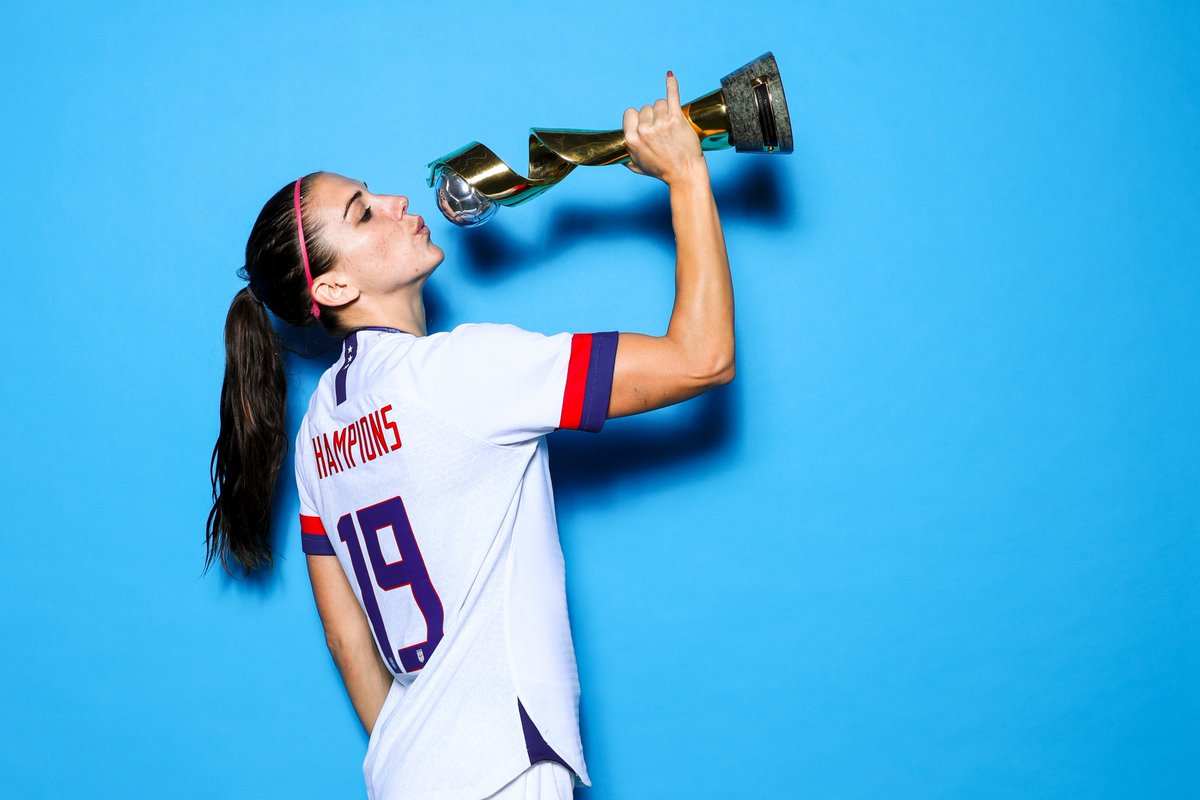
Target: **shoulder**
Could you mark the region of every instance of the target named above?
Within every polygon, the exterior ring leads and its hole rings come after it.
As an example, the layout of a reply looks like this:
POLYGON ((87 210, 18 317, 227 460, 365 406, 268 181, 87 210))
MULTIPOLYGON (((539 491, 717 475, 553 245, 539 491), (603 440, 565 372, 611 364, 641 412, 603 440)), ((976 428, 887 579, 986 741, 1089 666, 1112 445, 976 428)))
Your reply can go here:
POLYGON ((420 350, 428 357, 459 359, 474 361, 501 358, 515 350, 544 341, 549 337, 506 323, 465 323, 447 332, 430 335, 421 339, 420 350))
POLYGON ((464 323, 446 334, 446 341, 458 344, 472 344, 478 346, 485 346, 497 344, 501 345, 509 343, 543 338, 542 334, 526 330, 512 324, 504 323, 464 323))

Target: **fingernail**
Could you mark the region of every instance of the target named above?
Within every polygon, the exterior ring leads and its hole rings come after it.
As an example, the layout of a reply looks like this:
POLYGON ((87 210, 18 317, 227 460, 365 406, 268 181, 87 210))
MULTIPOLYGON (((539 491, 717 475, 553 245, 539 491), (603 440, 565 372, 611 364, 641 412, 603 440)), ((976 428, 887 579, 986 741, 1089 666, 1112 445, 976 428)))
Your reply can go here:
POLYGON ((667 71, 667 76, 670 77, 674 77, 673 74, 674 73, 670 70, 667 71))

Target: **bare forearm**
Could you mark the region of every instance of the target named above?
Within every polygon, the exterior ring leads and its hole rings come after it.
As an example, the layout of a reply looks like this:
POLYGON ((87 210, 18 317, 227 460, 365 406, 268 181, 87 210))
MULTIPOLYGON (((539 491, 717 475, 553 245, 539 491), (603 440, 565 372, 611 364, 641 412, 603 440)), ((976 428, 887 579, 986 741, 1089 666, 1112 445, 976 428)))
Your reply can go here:
POLYGON ((324 628, 326 644, 340 673, 352 703, 365 729, 371 732, 393 680, 377 651, 368 623, 338 559, 329 556, 307 555, 307 563, 315 602, 324 628))
POLYGON ((681 349, 688 364, 704 378, 723 378, 732 371, 734 363, 734 307, 732 281, 723 233, 705 162, 701 157, 687 173, 670 183, 670 198, 677 251, 675 300, 666 337, 681 349))
POLYGON ((360 641, 352 644, 337 644, 329 642, 330 650, 357 715, 368 734, 372 731, 393 680, 378 654, 373 641, 368 638, 367 642, 360 641))
POLYGON ((717 385, 728 383, 734 376, 734 309, 732 283, 724 238, 712 190, 706 162, 695 132, 681 111, 677 79, 667 73, 667 97, 639 110, 628 108, 622 120, 633 171, 658 178, 668 184, 677 252, 675 297, 667 331, 664 337, 622 332, 618 342, 608 414, 609 418, 649 411, 692 398, 717 385))

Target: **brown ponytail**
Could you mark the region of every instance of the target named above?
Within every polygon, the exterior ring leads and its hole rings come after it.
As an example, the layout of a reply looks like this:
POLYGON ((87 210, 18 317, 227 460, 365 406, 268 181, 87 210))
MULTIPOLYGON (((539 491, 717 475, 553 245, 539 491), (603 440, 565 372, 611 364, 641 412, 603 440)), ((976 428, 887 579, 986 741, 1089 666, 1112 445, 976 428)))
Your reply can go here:
POLYGON ((230 557, 247 572, 273 564, 270 540, 271 501, 276 480, 287 450, 287 434, 285 428, 286 380, 276 335, 264 307, 256 301, 247 287, 237 292, 226 316, 225 330, 226 369, 220 397, 220 430, 210 465, 214 502, 208 517, 206 570, 216 558, 228 572, 230 557))
MULTIPOLYGON (((267 309, 287 324, 304 327, 317 323, 300 254, 293 198, 293 183, 287 184, 266 203, 252 229, 246 248, 246 264, 241 273, 249 284, 236 293, 227 314, 224 333, 226 364, 220 399, 220 429, 211 460, 213 504, 206 523, 206 570, 217 560, 228 573, 233 561, 247 573, 274 564, 270 539, 271 507, 275 484, 287 451, 289 436, 285 425, 286 381, 279 341, 267 309)), ((315 278, 333 267, 334 257, 322 240, 320 228, 305 213, 304 227, 311 272, 315 278)), ((338 315, 330 308, 322 308, 320 322, 330 333, 339 333, 338 315)), ((302 201, 307 196, 316 172, 301 181, 302 201)))

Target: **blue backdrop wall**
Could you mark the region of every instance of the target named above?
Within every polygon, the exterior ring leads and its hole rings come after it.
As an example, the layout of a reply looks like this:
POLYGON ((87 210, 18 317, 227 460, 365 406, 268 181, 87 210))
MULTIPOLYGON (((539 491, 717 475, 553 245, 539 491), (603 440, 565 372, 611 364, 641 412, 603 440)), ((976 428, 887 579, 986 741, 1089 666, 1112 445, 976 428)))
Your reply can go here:
MULTIPOLYGON (((265 198, 300 173, 323 168, 366 179, 378 191, 409 194, 449 256, 429 288, 432 331, 469 321, 509 321, 534 330, 664 331, 672 295, 673 257, 665 190, 620 168, 578 172, 551 193, 471 234, 450 228, 433 210, 423 164, 474 138, 523 167, 528 126, 615 128, 625 107, 659 97, 665 69, 676 71, 688 98, 717 87, 720 76, 770 48, 782 67, 796 131, 796 154, 778 159, 718 153, 709 156, 733 262, 738 305, 739 375, 733 384, 685 406, 611 423, 601 435, 554 434, 551 449, 583 691, 583 734, 595 785, 581 797, 1056 798, 1198 797, 1200 740, 1200 435, 1200 147, 1200 11, 1195 3, 631 3, 604 4, 293 7, 108 3, 6 11, 0 53, 5 189, 0 194, 6 281, 4 506, 7 516, 0 797, 127 798, 360 797, 364 739, 326 652, 306 581, 290 483, 279 490, 278 569, 262 581, 201 574, 207 479, 222 371, 221 330, 248 230, 265 198)), ((332 353, 290 361, 292 424, 332 353)))

